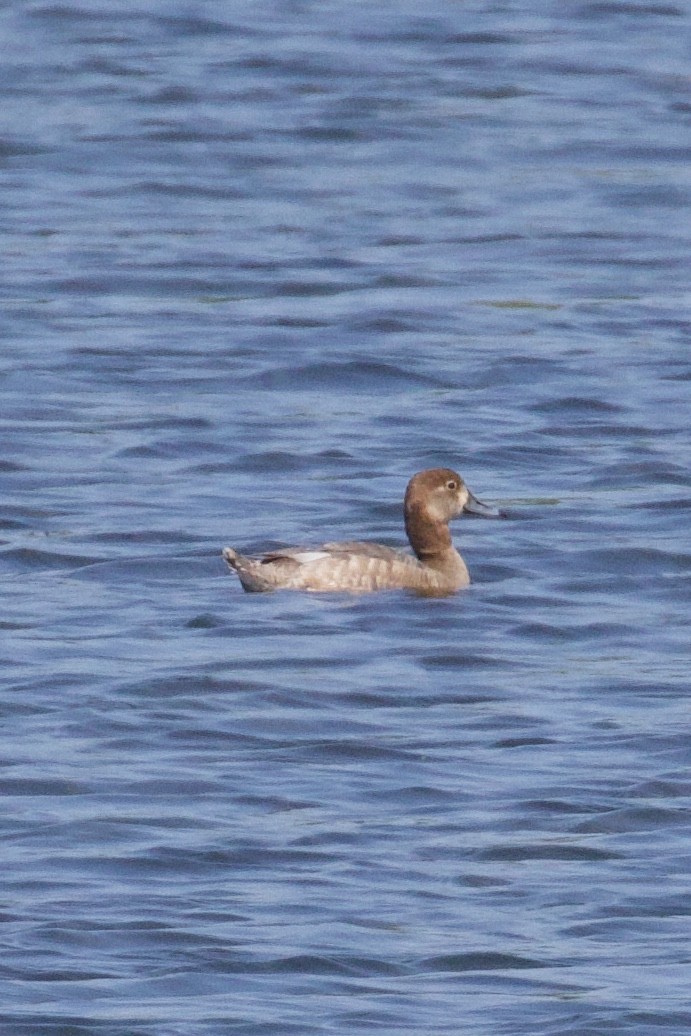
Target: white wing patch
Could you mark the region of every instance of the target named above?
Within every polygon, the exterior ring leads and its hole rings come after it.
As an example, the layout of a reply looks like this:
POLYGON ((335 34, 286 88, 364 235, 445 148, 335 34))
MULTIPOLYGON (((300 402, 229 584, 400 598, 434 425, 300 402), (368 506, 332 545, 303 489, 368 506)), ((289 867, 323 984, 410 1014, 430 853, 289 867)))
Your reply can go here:
POLYGON ((321 550, 314 550, 310 551, 298 551, 290 554, 291 557, 300 564, 307 564, 330 558, 331 556, 329 552, 321 550))
POLYGON ((307 550, 291 548, 289 549, 273 551, 266 554, 261 560, 261 564, 268 565, 287 561, 300 565, 320 561, 332 556, 327 550, 307 550))

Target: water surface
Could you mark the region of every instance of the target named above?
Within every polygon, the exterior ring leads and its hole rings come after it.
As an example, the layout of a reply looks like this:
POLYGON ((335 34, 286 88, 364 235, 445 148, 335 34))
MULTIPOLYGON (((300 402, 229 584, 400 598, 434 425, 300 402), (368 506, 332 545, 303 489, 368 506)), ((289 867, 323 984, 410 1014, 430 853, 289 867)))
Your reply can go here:
POLYGON ((0 11, 3 51, 0 164, 4 266, 0 350, 2 653, 2 1001, 0 1027, 9 1036, 192 1036, 353 1033, 543 1036, 685 1034, 691 1025, 689 946, 689 645, 691 458, 689 439, 689 14, 684 4, 584 3, 327 3, 65 4, 36 1, 0 11), (448 599, 243 594, 219 558, 225 543, 246 550, 348 537, 402 542, 401 497, 411 472, 440 463, 459 468, 476 495, 509 511, 507 522, 459 521, 455 534, 474 578, 470 590, 448 599))

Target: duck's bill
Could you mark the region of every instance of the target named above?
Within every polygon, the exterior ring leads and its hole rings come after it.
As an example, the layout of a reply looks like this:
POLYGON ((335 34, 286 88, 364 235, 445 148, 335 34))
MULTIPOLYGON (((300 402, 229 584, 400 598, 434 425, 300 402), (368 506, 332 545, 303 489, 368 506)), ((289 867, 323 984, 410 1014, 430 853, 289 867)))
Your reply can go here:
POLYGON ((485 504, 478 500, 473 494, 469 492, 467 500, 463 508, 464 512, 484 517, 493 518, 500 518, 504 517, 504 513, 498 509, 485 504))

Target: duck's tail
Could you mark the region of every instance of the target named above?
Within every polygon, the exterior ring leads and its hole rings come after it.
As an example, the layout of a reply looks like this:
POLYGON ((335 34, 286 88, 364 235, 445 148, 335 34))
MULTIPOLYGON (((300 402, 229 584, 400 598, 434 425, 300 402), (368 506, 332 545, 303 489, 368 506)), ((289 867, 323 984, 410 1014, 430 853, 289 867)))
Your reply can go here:
POLYGON ((247 592, 265 592, 276 588, 259 574, 257 562, 244 556, 232 548, 226 546, 222 551, 222 555, 228 566, 237 573, 243 588, 247 592))
POLYGON ((237 571, 238 565, 241 561, 241 555, 231 547, 225 547, 222 552, 223 557, 230 567, 237 571))

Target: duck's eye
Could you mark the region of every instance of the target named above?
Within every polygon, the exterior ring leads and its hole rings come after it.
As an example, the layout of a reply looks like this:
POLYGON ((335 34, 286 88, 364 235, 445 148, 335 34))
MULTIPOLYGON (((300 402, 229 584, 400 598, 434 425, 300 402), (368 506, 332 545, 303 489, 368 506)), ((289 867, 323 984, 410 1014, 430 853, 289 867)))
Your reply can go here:
POLYGON ((455 491, 458 487, 457 483, 454 479, 450 480, 446 483, 446 487, 448 490, 455 491))

